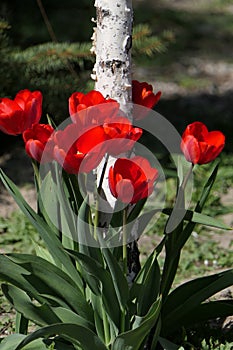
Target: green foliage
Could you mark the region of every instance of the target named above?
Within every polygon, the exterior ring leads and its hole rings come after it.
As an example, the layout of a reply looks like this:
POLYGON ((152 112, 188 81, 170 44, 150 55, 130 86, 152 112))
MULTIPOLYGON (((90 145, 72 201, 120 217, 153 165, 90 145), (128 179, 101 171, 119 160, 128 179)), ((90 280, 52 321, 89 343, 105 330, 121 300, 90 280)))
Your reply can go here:
MULTIPOLYGON (((112 349, 117 350, 142 350, 145 346, 149 349, 158 349, 160 344, 165 348, 183 349, 175 344, 186 344, 182 335, 178 336, 181 330, 194 327, 196 323, 220 316, 225 317, 231 314, 233 306, 231 301, 205 302, 214 294, 232 285, 233 275, 232 269, 227 271, 189 281, 171 290, 178 266, 180 253, 198 221, 213 226, 213 218, 200 214, 213 186, 217 174, 218 164, 214 163, 208 178, 201 190, 194 212, 188 211, 181 224, 176 227, 171 226, 172 232, 166 233, 152 253, 131 285, 127 283, 127 277, 122 269, 122 259, 114 254, 115 249, 109 248, 101 233, 97 236, 102 246, 90 247, 79 244, 79 248, 65 249, 62 244, 63 238, 59 238, 60 233, 50 224, 45 212, 51 204, 51 200, 45 205, 42 198, 38 201, 39 215, 27 204, 12 181, 1 170, 1 179, 31 223, 38 231, 45 244, 52 259, 41 258, 30 254, 16 254, 0 255, 0 276, 3 294, 18 313, 18 328, 22 333, 1 341, 0 350, 25 349, 31 343, 44 349, 53 341, 55 345, 60 343, 63 349, 89 350, 94 347, 100 350, 112 349), (40 327, 28 335, 27 320, 40 327), (165 259, 162 267, 158 263, 158 257, 165 250, 165 259), (46 345, 42 339, 51 342, 46 345)), ((60 213, 62 222, 72 223, 71 211, 67 211, 66 198, 70 198, 78 217, 76 235, 84 234, 88 240, 93 228, 90 209, 85 201, 81 204, 79 197, 80 193, 76 193, 76 200, 72 195, 76 186, 73 177, 65 176, 63 186, 58 181, 55 168, 54 177, 49 173, 45 178, 44 190, 48 196, 49 189, 54 193, 63 209, 60 213), (88 222, 89 231, 85 228, 88 222)), ((143 230, 145 218, 151 219, 155 211, 141 214, 145 201, 140 201, 127 218, 130 224, 134 216, 138 218, 140 230, 143 230)), ((171 218, 171 208, 163 209, 164 214, 171 218)), ((180 182, 183 174, 180 172, 180 182)), ((216 219, 214 225, 218 226, 216 219)))
POLYGON ((134 27, 133 34, 133 44, 132 55, 136 58, 138 54, 140 57, 147 56, 151 57, 157 53, 162 53, 166 51, 169 44, 174 41, 174 36, 173 32, 168 30, 164 31, 158 36, 153 35, 151 28, 146 24, 139 24, 134 27))

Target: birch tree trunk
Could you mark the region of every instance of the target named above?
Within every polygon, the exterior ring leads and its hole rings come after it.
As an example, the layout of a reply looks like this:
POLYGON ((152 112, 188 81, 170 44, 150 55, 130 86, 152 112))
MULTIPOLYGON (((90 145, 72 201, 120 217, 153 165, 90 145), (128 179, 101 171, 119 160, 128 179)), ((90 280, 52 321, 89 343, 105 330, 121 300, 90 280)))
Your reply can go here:
MULTIPOLYGON (((131 57, 132 35, 133 13, 132 0, 95 0, 96 14, 96 27, 94 28, 92 52, 96 54, 96 62, 93 69, 92 77, 95 81, 95 90, 100 91, 104 97, 109 97, 118 101, 121 109, 131 121, 132 119, 132 76, 131 57)), ((139 254, 136 241, 128 244, 128 281, 130 285, 140 269, 139 254)), ((104 180, 103 186, 108 202, 112 205, 109 190, 108 182, 104 180)), ((111 160, 116 161, 113 159, 109 159, 108 168, 111 164, 111 160)), ((100 173, 97 170, 97 179, 100 173)))
MULTIPOLYGON (((133 14, 132 0, 95 0, 96 14, 96 20, 92 20, 96 23, 92 39, 93 40, 92 51, 96 56, 96 62, 93 69, 93 73, 91 77, 95 80, 95 90, 100 91, 104 97, 109 97, 118 101, 121 109, 131 121, 132 119, 132 108, 131 104, 132 98, 131 57, 132 35, 133 14)), ((114 207, 115 200, 112 196, 109 189, 108 183, 105 178, 103 183, 103 187, 110 206, 114 207)), ((97 174, 97 179, 99 178, 101 169, 104 164, 100 164, 97 174)), ((110 157, 107 168, 116 160, 110 157)))
POLYGON ((95 0, 96 14, 96 28, 94 28, 92 51, 96 54, 96 62, 94 66, 92 77, 95 81, 95 89, 100 92, 106 97, 108 96, 118 101, 122 110, 123 110, 130 119, 131 115, 131 109, 129 104, 132 98, 131 62, 132 27, 133 17, 132 0, 95 0))

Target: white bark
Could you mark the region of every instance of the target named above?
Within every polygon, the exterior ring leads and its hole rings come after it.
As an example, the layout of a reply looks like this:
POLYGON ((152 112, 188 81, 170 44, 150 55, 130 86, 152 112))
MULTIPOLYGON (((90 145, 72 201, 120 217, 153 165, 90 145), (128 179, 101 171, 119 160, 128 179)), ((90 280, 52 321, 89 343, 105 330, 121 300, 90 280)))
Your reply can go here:
MULTIPOLYGON (((94 28, 92 51, 96 56, 96 62, 93 69, 93 73, 91 77, 95 80, 95 90, 100 91, 104 97, 108 97, 116 100, 120 105, 121 110, 125 113, 129 120, 132 120, 132 98, 131 55, 132 35, 133 13, 132 0, 95 0, 96 14, 96 20, 92 21, 96 23, 96 27, 94 28)), ((108 181, 108 176, 104 176, 103 187, 107 200, 106 206, 110 205, 110 212, 114 209, 115 199, 110 193, 108 181)), ((109 215, 102 214, 100 220, 101 225, 108 223, 109 215)), ((97 184, 99 181, 103 166, 103 161, 97 169, 97 184)), ((109 167, 115 162, 115 158, 110 157, 106 171, 108 175, 109 167)))
POLYGON ((95 89, 101 92, 106 97, 108 96, 118 101, 122 110, 123 110, 130 119, 131 115, 131 109, 129 103, 132 97, 131 60, 132 26, 133 17, 132 0, 95 0, 96 14, 97 14, 96 23, 96 28, 94 29, 92 50, 96 55, 96 62, 93 71, 92 77, 95 81, 95 89))

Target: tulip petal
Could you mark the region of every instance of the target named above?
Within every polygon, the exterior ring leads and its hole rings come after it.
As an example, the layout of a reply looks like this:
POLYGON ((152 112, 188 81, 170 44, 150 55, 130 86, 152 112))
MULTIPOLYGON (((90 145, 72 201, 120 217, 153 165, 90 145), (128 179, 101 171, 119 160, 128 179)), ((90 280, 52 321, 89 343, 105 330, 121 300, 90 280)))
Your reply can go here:
POLYGON ((128 203, 132 202, 132 201, 134 194, 134 187, 130 179, 123 179, 119 181, 118 181, 116 185, 116 191, 118 200, 119 199, 124 203, 128 204, 128 203))
POLYGON ((194 163, 192 164, 196 164, 199 162, 200 156, 200 149, 199 144, 197 140, 194 136, 190 135, 188 135, 183 139, 182 140, 181 145, 181 149, 187 161, 194 163))

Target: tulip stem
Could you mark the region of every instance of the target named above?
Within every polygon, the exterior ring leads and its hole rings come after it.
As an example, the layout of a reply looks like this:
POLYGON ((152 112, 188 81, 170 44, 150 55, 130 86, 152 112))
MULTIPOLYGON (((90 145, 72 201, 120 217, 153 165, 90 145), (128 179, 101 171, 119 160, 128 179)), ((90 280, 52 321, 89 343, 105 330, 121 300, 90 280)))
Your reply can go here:
POLYGON ((122 247, 123 267, 123 271, 126 278, 127 276, 128 269, 127 262, 127 225, 127 211, 128 207, 125 207, 123 211, 123 225, 122 242, 123 246, 122 247))
POLYGON ((35 179, 38 187, 40 190, 41 184, 41 179, 38 167, 38 165, 37 160, 36 162, 33 158, 32 160, 32 164, 35 176, 35 179))
POLYGON ((99 224, 99 201, 97 197, 96 202, 95 213, 94 228, 94 238, 97 242, 97 228, 99 224))
POLYGON ((184 178, 181 185, 182 190, 184 191, 190 177, 192 173, 194 166, 194 164, 192 164, 184 178))

